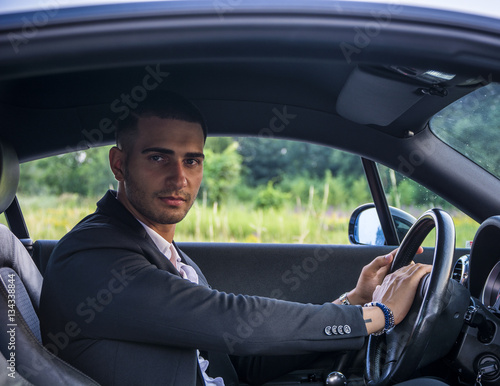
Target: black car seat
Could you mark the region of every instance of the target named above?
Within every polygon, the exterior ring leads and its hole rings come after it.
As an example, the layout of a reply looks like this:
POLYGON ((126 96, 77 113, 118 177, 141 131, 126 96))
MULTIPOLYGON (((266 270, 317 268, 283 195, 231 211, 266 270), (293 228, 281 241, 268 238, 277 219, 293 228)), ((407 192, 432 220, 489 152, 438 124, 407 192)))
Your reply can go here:
MULTIPOLYGON (((37 314, 42 284, 43 279, 27 250, 16 236, 5 226, 0 224, 0 350, 1 356, 0 361, 0 385, 39 385, 43 386, 72 385, 98 385, 97 383, 50 352, 42 345, 39 320, 37 314)), ((14 200, 19 179, 19 164, 15 151, 5 143, 0 143, 0 213, 3 213, 14 200)))

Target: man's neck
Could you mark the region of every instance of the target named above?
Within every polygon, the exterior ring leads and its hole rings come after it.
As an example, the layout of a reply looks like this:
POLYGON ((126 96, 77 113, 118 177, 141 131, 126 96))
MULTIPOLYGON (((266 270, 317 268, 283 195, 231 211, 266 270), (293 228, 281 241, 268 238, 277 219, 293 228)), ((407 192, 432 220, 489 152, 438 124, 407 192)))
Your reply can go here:
POLYGON ((120 188, 117 193, 117 198, 128 211, 137 219, 145 225, 152 229, 162 237, 170 243, 172 243, 174 237, 176 224, 160 224, 154 223, 137 211, 134 207, 128 200, 123 192, 120 192, 120 188))
POLYGON ((175 230, 175 225, 177 224, 155 224, 142 217, 143 216, 139 217, 134 213, 132 213, 135 217, 137 219, 147 226, 153 230, 170 243, 174 242, 173 241, 175 230))

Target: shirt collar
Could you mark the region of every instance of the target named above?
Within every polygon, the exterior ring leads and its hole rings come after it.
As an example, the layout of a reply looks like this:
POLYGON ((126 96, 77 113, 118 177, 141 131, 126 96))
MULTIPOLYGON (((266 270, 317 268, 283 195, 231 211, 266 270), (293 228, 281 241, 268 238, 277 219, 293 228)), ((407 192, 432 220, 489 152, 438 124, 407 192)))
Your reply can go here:
POLYGON ((171 256, 171 250, 170 248, 172 244, 170 243, 159 234, 151 228, 139 220, 137 220, 144 228, 147 233, 151 238, 157 247, 160 251, 162 253, 170 260, 171 256))
POLYGON ((137 220, 144 228, 147 233, 151 238, 161 253, 165 255, 168 260, 170 260, 180 274, 182 278, 186 279, 194 283, 199 284, 199 277, 194 268, 182 262, 181 258, 178 253, 174 246, 166 240, 159 234, 151 228, 139 220, 137 220), (174 261, 171 260, 172 254, 174 255, 174 261))

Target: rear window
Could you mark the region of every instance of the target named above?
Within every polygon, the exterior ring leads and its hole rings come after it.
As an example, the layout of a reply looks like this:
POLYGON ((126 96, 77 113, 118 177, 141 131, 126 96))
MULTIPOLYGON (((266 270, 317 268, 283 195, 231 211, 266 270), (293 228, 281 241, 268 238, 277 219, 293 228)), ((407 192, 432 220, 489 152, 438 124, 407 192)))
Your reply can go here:
POLYGON ((498 178, 500 174, 500 153, 497 148, 500 141, 500 83, 491 83, 463 97, 436 114, 430 121, 430 128, 435 135, 450 146, 498 178))

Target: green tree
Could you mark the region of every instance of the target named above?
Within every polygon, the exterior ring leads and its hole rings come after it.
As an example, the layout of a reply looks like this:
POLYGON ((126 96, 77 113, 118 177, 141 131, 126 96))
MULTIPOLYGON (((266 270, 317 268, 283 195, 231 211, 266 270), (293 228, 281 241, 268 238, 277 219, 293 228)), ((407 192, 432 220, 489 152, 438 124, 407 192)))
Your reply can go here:
POLYGON ((284 203, 290 200, 290 194, 286 193, 274 188, 272 181, 268 181, 266 188, 258 192, 255 202, 255 206, 262 209, 273 208, 278 208, 282 207, 284 203))
POLYGON ((345 181, 343 177, 333 177, 331 172, 329 169, 325 174, 325 183, 328 184, 328 191, 329 193, 327 203, 332 206, 337 207, 344 206, 347 202, 349 196, 349 192, 345 184, 345 181))
POLYGON ((323 146, 302 142, 284 140, 255 138, 238 139, 239 146, 238 150, 243 158, 244 175, 247 183, 251 186, 257 186, 266 183, 271 180, 278 185, 287 179, 293 179, 297 177, 319 180, 323 179, 325 173, 328 169, 336 176, 341 176, 352 182, 364 174, 359 157, 342 151, 323 146))
POLYGON ((233 188, 238 184, 241 170, 241 157, 237 151, 238 144, 233 141, 219 154, 212 150, 211 146, 207 146, 204 151, 205 155, 204 170, 204 176, 202 184, 201 191, 206 190, 208 198, 210 202, 216 202, 221 203, 225 201, 233 188))
POLYGON ((368 186, 366 178, 360 177, 354 181, 351 186, 350 191, 349 203, 352 205, 359 205, 363 203, 370 202, 372 201, 372 199, 368 186))
POLYGON ((107 189, 115 183, 114 177, 109 167, 108 156, 109 147, 101 147, 82 151, 46 158, 21 165, 21 170, 19 192, 26 194, 48 194, 59 195, 65 193, 75 193, 86 196, 94 196, 103 194, 107 189))

